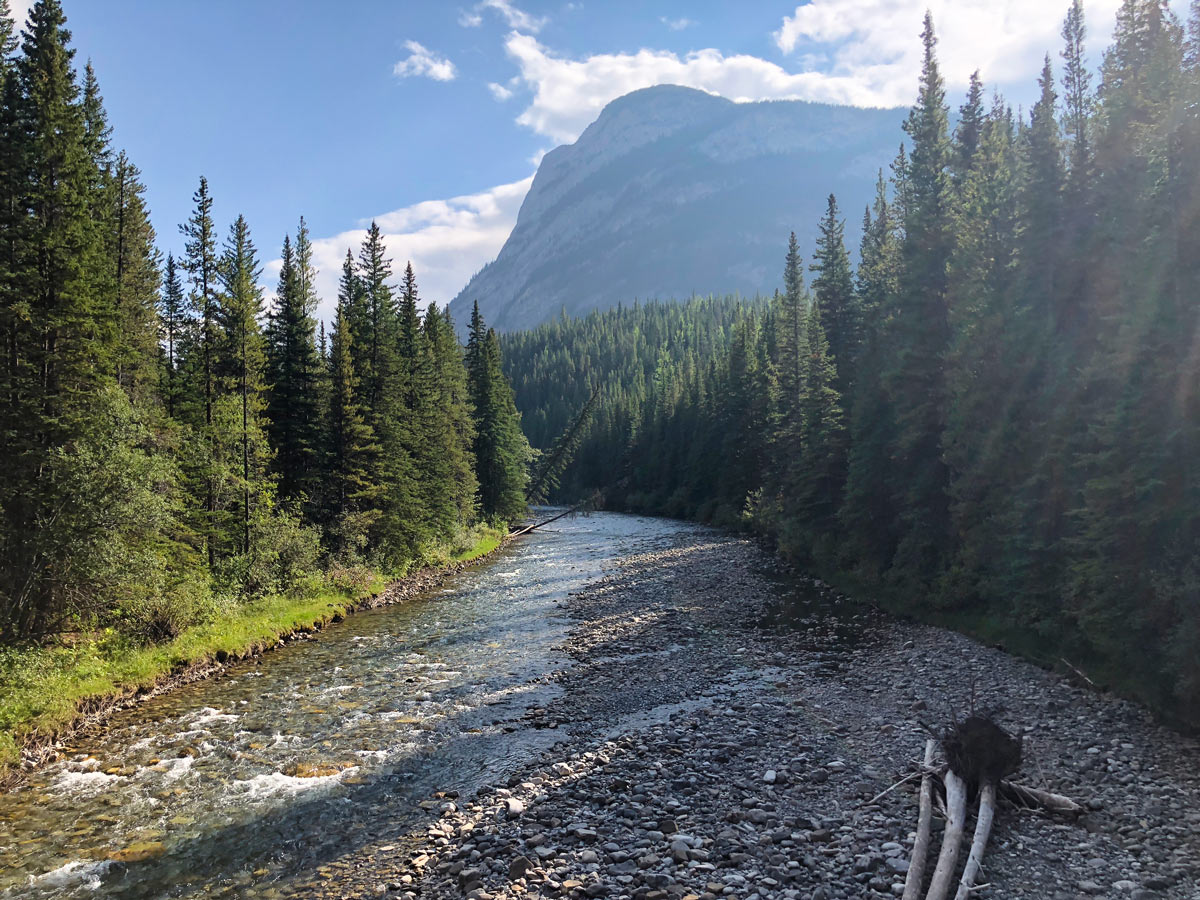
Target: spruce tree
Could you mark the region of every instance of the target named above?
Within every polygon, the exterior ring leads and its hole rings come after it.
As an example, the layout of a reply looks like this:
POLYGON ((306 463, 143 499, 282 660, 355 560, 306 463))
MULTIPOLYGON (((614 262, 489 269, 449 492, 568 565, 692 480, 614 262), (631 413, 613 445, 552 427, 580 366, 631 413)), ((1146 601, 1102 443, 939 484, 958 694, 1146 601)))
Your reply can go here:
POLYGON ((891 320, 898 293, 899 249, 895 210, 888 201, 887 184, 881 171, 878 177, 874 204, 865 216, 855 285, 863 315, 863 350, 850 402, 849 427, 851 444, 848 455, 846 488, 838 519, 846 538, 843 565, 870 582, 878 578, 891 562, 898 539, 898 486, 891 477, 891 453, 896 437, 895 413, 883 385, 883 369, 890 354, 891 320))
POLYGON ((476 303, 473 309, 470 338, 467 347, 469 393, 473 401, 475 434, 474 451, 481 514, 488 520, 512 523, 526 513, 525 491, 529 453, 528 445, 520 428, 520 416, 514 403, 512 389, 503 371, 500 345, 494 330, 486 329, 476 303))
POLYGON ((907 195, 903 199, 902 273, 893 328, 897 352, 885 374, 885 386, 895 408, 897 431, 893 476, 901 485, 902 534, 893 568, 895 579, 920 585, 935 576, 949 550, 947 473, 940 449, 946 407, 943 362, 949 339, 946 302, 947 270, 954 239, 950 228, 951 199, 947 165, 949 160, 948 115, 943 84, 935 54, 936 39, 931 16, 927 12, 923 34, 924 56, 918 99, 904 125, 912 144, 907 166, 907 195))
POLYGON ((186 343, 193 321, 173 254, 168 254, 158 308, 159 336, 165 355, 161 388, 162 399, 168 416, 174 418, 177 414, 180 390, 180 364, 179 351, 186 343))
POLYGON ((189 302, 196 316, 197 327, 187 349, 188 373, 181 408, 187 422, 195 428, 196 446, 189 469, 194 492, 202 507, 200 530, 206 541, 209 566, 214 566, 217 557, 218 529, 217 487, 219 479, 217 430, 215 426, 214 409, 218 397, 216 379, 216 357, 218 336, 219 286, 219 259, 217 251, 215 225, 212 215, 212 201, 206 178, 201 176, 198 189, 193 196, 194 209, 189 221, 179 227, 185 241, 184 268, 191 283, 189 302))
POLYGON ((266 470, 269 454, 263 430, 265 353, 264 342, 259 323, 263 312, 263 299, 259 281, 261 270, 245 218, 239 215, 231 227, 220 267, 224 290, 221 297, 220 319, 222 338, 219 357, 220 373, 225 386, 224 392, 237 398, 240 426, 237 442, 240 450, 240 503, 235 515, 240 526, 240 553, 251 553, 251 521, 259 505, 263 504, 266 487, 266 470))
POLYGON ((151 389, 158 352, 158 323, 156 319, 161 257, 155 246, 156 237, 144 199, 145 188, 140 179, 140 172, 122 150, 117 156, 112 166, 108 192, 112 205, 107 253, 113 286, 112 305, 117 333, 118 353, 116 373, 118 381, 135 402, 145 402, 151 389))
POLYGON ((216 398, 215 357, 218 330, 217 315, 219 307, 217 292, 219 285, 219 260, 216 243, 216 228, 212 215, 212 200, 206 178, 201 176, 198 188, 193 196, 194 209, 189 221, 179 227, 185 241, 185 254, 182 266, 191 283, 190 303, 197 319, 198 330, 194 351, 198 360, 198 384, 191 386, 189 400, 198 408, 197 421, 210 429, 213 421, 213 404, 216 398))
POLYGON ((296 504, 306 517, 312 518, 316 496, 320 445, 318 381, 321 363, 317 352, 314 314, 317 302, 313 285, 312 250, 305 223, 301 217, 294 246, 289 235, 285 237, 282 253, 282 264, 275 305, 270 314, 266 333, 267 363, 270 384, 267 412, 280 498, 296 504))
POLYGON ((379 514, 378 505, 381 486, 375 479, 380 449, 357 401, 358 380, 354 368, 353 332, 346 315, 346 303, 339 302, 330 344, 329 367, 331 388, 330 392, 325 496, 327 527, 331 548, 335 555, 358 555, 366 552, 368 536, 379 514))
POLYGON ((472 450, 474 432, 463 357, 448 310, 440 311, 432 302, 426 310, 423 327, 431 358, 433 394, 430 406, 432 410, 431 459, 434 464, 431 480, 433 504, 431 518, 437 533, 443 537, 450 537, 459 529, 469 524, 474 519, 477 487, 472 450))
MULTIPOLYGON (((810 269, 815 275, 812 285, 814 307, 819 309, 819 315, 828 344, 828 351, 836 369, 835 387, 840 398, 850 396, 861 339, 862 322, 859 301, 854 289, 851 265, 844 243, 844 225, 835 196, 831 194, 828 199, 827 211, 819 226, 816 249, 810 269)), ((810 338, 809 344, 810 352, 813 345, 810 338)))

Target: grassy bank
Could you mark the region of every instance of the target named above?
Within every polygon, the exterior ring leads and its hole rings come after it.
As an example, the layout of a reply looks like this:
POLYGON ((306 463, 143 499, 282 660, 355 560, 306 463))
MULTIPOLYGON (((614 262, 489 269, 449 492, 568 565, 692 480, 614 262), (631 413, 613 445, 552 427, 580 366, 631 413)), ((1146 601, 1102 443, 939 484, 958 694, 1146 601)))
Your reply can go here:
POLYGON ((377 573, 356 580, 353 587, 334 577, 314 578, 298 595, 274 596, 232 606, 210 621, 189 627, 172 640, 157 644, 143 644, 113 629, 50 646, 0 649, 0 784, 19 762, 22 746, 71 731, 83 712, 106 700, 144 692, 195 667, 245 657, 273 646, 287 634, 309 630, 341 618, 366 604, 391 581, 421 570, 451 568, 483 557, 500 547, 504 534, 497 529, 479 527, 458 546, 438 548, 400 573, 377 573))

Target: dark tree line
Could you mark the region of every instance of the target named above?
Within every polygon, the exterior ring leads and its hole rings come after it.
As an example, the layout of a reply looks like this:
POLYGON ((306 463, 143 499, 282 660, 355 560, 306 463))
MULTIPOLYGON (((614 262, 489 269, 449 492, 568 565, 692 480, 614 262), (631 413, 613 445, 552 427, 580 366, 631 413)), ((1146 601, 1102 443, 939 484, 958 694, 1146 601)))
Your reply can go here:
POLYGON ((918 98, 905 125, 906 141, 864 218, 856 272, 842 240, 842 214, 832 196, 807 274, 794 239, 785 258, 784 287, 767 308, 700 300, 668 312, 656 305, 551 324, 507 344, 510 369, 533 444, 544 447, 569 419, 561 398, 563 383, 600 383, 603 406, 563 487, 570 492, 604 487, 611 505, 744 524, 771 536, 789 557, 903 608, 975 629, 1052 663, 1064 657, 1190 721, 1200 721, 1200 380, 1200 3, 1184 27, 1161 0, 1125 0, 1099 73, 1083 65, 1084 15, 1077 0, 1066 17, 1060 62, 1047 58, 1039 77, 1040 99, 1020 116, 999 97, 985 104, 983 86, 974 78, 953 130, 928 18, 918 98), (665 342, 657 329, 664 318, 678 322, 665 342))
POLYGON ((422 304, 411 265, 396 285, 380 231, 373 224, 357 258, 347 256, 330 336, 318 327, 313 247, 304 221, 283 241, 282 267, 274 301, 264 297, 258 252, 244 217, 224 229, 215 221, 209 184, 201 177, 190 218, 181 227, 184 255, 159 257, 137 167, 113 147, 98 81, 90 63, 78 79, 60 0, 38 0, 23 35, 16 35, 7 0, 0 0, 0 443, 8 468, 0 484, 0 640, 11 641, 104 624, 125 625, 147 637, 166 637, 245 598, 298 588, 325 563, 371 565, 393 573, 457 540, 478 520, 509 521, 522 515, 528 453, 494 336, 475 315, 465 355, 446 311, 422 304))

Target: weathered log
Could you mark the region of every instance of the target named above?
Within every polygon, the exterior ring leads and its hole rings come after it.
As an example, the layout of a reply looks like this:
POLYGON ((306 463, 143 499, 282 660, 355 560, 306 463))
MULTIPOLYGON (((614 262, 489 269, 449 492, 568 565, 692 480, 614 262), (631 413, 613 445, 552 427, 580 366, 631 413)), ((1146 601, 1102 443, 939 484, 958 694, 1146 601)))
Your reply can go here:
POLYGON ((920 793, 917 831, 906 877, 902 900, 917 900, 922 886, 930 841, 933 787, 932 780, 932 766, 935 747, 935 740, 928 739, 925 748, 920 793))
POLYGON ((999 787, 1000 796, 1018 806, 1029 809, 1038 809, 1057 814, 1079 816, 1085 812, 1085 808, 1077 802, 1066 796, 1043 790, 1029 787, 1008 781, 1001 781, 999 787))
POLYGON ((965 826, 967 791, 965 781, 951 769, 947 769, 943 779, 946 791, 946 814, 947 818, 942 845, 935 870, 925 900, 947 900, 950 886, 953 882, 965 826))
POLYGON ((985 781, 980 787, 979 806, 973 840, 967 862, 965 866, 955 900, 968 900, 980 869, 994 819, 997 786, 994 781, 985 781))
POLYGON ((509 539, 524 535, 576 512, 584 505, 580 504, 570 508, 565 511, 543 521, 528 525, 512 532, 508 536, 509 539))

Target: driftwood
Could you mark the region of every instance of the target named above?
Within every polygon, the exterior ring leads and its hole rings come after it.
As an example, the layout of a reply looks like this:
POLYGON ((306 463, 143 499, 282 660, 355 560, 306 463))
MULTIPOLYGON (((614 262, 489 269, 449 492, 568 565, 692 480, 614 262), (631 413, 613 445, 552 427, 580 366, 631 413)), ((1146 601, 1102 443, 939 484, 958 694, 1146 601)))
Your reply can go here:
POLYGON ((925 900, 945 900, 954 877, 966 819, 967 786, 964 780, 951 769, 947 769, 943 778, 946 794, 945 810, 946 814, 946 824, 941 849, 925 900))
POLYGON ((927 740, 922 773, 917 830, 904 887, 903 900, 919 900, 930 845, 930 822, 935 778, 940 779, 944 788, 946 823, 941 850, 924 900, 947 900, 956 873, 966 825, 968 796, 977 789, 979 802, 974 833, 966 863, 959 878, 954 900, 968 900, 980 886, 977 882, 995 818, 997 799, 1001 797, 1022 809, 1035 809, 1055 814, 1075 816, 1081 815, 1085 808, 1070 798, 1047 791, 1028 787, 1006 780, 1020 764, 1022 747, 1020 740, 1011 736, 988 716, 973 714, 963 721, 955 722, 939 736, 927 727, 939 740, 927 740), (938 767, 933 764, 934 747, 939 742, 946 762, 938 767))
POLYGON ((967 900, 975 885, 991 830, 994 818, 997 787, 995 781, 987 781, 981 784, 978 814, 972 845, 955 900, 967 900))
POLYGON ((999 792, 1002 797, 1020 808, 1038 810, 1061 815, 1078 816, 1085 812, 1085 808, 1074 800, 1063 795, 1014 783, 1009 781, 1002 781, 999 786, 999 792))
POLYGON ((902 900, 918 900, 923 881, 923 876, 929 848, 931 828, 933 787, 932 780, 933 776, 932 767, 935 748, 935 742, 931 737, 926 743, 924 757, 920 793, 918 823, 915 841, 906 878, 902 900))

